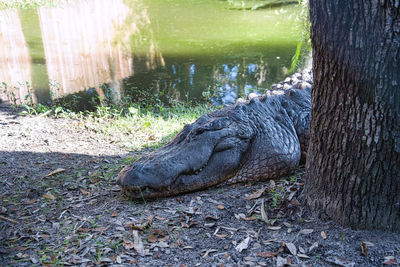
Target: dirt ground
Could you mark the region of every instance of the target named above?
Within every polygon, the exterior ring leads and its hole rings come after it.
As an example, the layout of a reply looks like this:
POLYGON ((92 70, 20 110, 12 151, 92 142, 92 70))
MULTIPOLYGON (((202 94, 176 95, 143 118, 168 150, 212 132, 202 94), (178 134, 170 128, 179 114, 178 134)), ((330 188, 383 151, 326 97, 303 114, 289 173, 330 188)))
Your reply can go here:
POLYGON ((115 176, 123 165, 148 152, 129 151, 111 138, 103 136, 86 127, 84 122, 71 119, 55 119, 44 116, 19 116, 18 112, 3 103, 0 110, 0 265, 33 266, 93 266, 245 266, 400 266, 400 234, 380 231, 357 231, 341 227, 331 222, 322 222, 297 201, 302 190, 304 175, 301 168, 297 174, 271 182, 248 184, 229 185, 172 198, 150 201, 134 202, 124 198, 115 182, 115 176))

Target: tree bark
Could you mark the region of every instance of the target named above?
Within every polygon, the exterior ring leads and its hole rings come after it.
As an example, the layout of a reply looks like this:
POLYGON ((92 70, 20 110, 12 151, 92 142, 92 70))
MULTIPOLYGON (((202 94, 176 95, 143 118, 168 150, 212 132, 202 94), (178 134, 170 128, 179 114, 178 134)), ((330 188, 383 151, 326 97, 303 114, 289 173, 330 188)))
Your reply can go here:
POLYGON ((380 229, 400 231, 400 15, 399 0, 310 0, 311 35, 313 51, 313 63, 314 83, 312 95, 313 100, 310 143, 306 167, 308 176, 305 188, 305 198, 308 205, 321 217, 334 220, 346 226, 361 229, 380 229))

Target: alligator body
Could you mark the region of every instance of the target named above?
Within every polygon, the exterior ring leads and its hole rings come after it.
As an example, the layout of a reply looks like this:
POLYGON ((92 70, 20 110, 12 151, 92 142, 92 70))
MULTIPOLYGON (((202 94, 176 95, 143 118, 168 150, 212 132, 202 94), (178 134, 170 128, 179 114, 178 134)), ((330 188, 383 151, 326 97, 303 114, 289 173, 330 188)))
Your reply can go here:
POLYGON ((282 83, 275 85, 262 96, 254 96, 246 100, 239 100, 235 104, 202 116, 192 124, 188 125, 170 142, 158 150, 140 159, 133 164, 123 169, 117 177, 117 182, 126 194, 133 198, 150 198, 165 197, 203 189, 219 184, 227 182, 258 181, 277 177, 294 171, 298 166, 301 158, 307 150, 311 115, 311 76, 309 71, 289 77, 282 83))

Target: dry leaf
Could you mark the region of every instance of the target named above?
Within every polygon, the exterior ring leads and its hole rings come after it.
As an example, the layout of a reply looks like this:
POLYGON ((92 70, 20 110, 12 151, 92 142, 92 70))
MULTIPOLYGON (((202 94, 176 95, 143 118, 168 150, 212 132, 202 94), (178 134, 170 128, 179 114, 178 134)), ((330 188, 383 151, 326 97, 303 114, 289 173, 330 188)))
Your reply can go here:
POLYGON ((161 230, 154 228, 152 228, 152 231, 156 234, 160 236, 166 237, 164 236, 166 236, 161 230))
POLYGON ((134 247, 134 243, 128 240, 124 239, 123 238, 123 242, 122 244, 125 249, 128 250, 132 249, 134 247))
POLYGON ((386 265, 397 265, 397 263, 398 263, 396 258, 393 256, 386 256, 385 255, 383 264, 386 265))
POLYGON ((44 177, 47 177, 60 173, 65 171, 66 170, 62 168, 58 168, 52 171, 48 174, 44 177))
POLYGON ((321 236, 324 240, 325 239, 327 238, 327 234, 323 231, 321 231, 321 236))
POLYGON ((242 251, 248 248, 250 241, 250 236, 247 237, 234 248, 239 252, 243 252, 242 251))
POLYGON ((262 199, 260 209, 262 218, 265 223, 268 223, 268 218, 265 211, 264 203, 264 199, 262 199))
POLYGON ((218 203, 217 208, 221 210, 225 209, 225 207, 223 205, 219 204, 218 203))
POLYGON ((118 216, 118 211, 117 213, 116 211, 112 213, 111 216, 111 217, 115 217, 118 216))
POLYGON ((49 193, 48 194, 44 194, 41 196, 47 199, 54 200, 56 199, 56 197, 49 193))
POLYGON ((166 236, 162 238, 159 238, 158 241, 160 242, 165 242, 169 240, 170 236, 166 236))
POLYGON ((336 256, 329 256, 324 260, 330 263, 336 264, 336 265, 344 267, 351 267, 355 266, 355 262, 351 262, 343 258, 336 256))
POLYGON ((287 222, 283 222, 283 223, 287 228, 291 228, 293 226, 291 224, 287 222))
POLYGON ((140 238, 137 230, 135 230, 132 232, 134 237, 134 242, 133 247, 137 253, 141 256, 144 256, 145 254, 143 244, 140 238))
POLYGON ((288 249, 292 255, 296 256, 297 254, 297 250, 296 246, 292 243, 288 242, 290 243, 287 243, 285 244, 288 249))
POLYGON ((109 228, 107 227, 96 227, 98 228, 94 228, 93 231, 98 232, 103 232, 107 230, 109 228))
POLYGON ((147 240, 148 240, 149 243, 153 243, 157 241, 157 237, 155 235, 151 234, 152 235, 149 235, 147 240))
POLYGON ((305 254, 299 253, 296 255, 300 258, 308 258, 306 259, 311 258, 305 254))
POLYGON ((283 258, 279 256, 278 256, 276 260, 276 267, 282 267, 288 265, 292 264, 291 263, 290 259, 288 258, 283 258))
POLYGON ((209 251, 208 249, 202 257, 204 258, 207 257, 209 253, 215 252, 219 251, 215 249, 209 249, 209 251))
POLYGON ((77 228, 78 233, 79 232, 83 232, 86 233, 90 232, 91 229, 90 228, 86 228, 81 227, 77 228))
POLYGON ((205 218, 207 220, 212 220, 217 221, 218 219, 219 218, 211 215, 206 215, 205 218))
POLYGON ((300 231, 299 230, 299 234, 310 234, 315 230, 311 229, 304 229, 300 231))
POLYGON ((279 226, 269 226, 271 227, 266 227, 270 230, 278 230, 282 228, 279 226))
POLYGON ((246 215, 242 213, 238 213, 240 214, 234 214, 235 218, 238 219, 245 219, 246 217, 246 215))
POLYGON ((147 221, 140 225, 136 225, 134 222, 130 222, 124 225, 124 226, 129 227, 130 227, 135 230, 139 230, 142 231, 146 228, 150 226, 154 218, 154 216, 149 216, 147 220, 147 221))
POLYGON ((36 202, 36 199, 32 199, 28 200, 29 201, 22 203, 28 205, 32 204, 36 202))
POLYGON ((318 242, 314 242, 312 245, 312 246, 309 247, 309 252, 310 252, 314 249, 318 247, 319 243, 318 245, 318 242))
POLYGON ((256 199, 260 197, 261 197, 261 196, 264 192, 266 188, 264 187, 256 191, 250 195, 244 198, 247 200, 256 199))
POLYGON ((275 252, 259 252, 258 251, 257 256, 264 258, 274 257, 278 254, 275 252))
POLYGON ((225 238, 229 235, 227 234, 215 234, 215 236, 216 236, 223 239, 224 238, 225 238))
POLYGON ((275 189, 275 181, 274 180, 270 180, 270 182, 269 186, 271 189, 275 189))
POLYGON ((80 189, 80 190, 82 194, 90 196, 91 193, 90 192, 83 189, 80 189))
POLYGON ((374 246, 374 244, 370 242, 366 241, 365 241, 361 243, 361 254, 367 257, 368 255, 369 250, 368 247, 374 246))

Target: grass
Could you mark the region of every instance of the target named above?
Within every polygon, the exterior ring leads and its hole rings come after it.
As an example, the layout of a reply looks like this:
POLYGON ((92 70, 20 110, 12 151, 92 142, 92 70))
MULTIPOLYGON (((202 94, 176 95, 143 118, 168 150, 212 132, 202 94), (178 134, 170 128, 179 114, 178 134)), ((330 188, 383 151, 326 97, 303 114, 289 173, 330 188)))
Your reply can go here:
POLYGON ((194 105, 177 102, 172 102, 167 105, 160 103, 153 105, 144 106, 126 101, 122 101, 117 105, 107 103, 99 100, 99 104, 94 107, 93 111, 73 111, 64 107, 56 103, 50 105, 36 104, 31 103, 21 105, 24 109, 20 114, 31 115, 51 116, 55 118, 65 118, 74 119, 79 121, 79 126, 91 131, 110 137, 110 139, 116 142, 130 150, 141 150, 144 148, 157 148, 164 144, 174 137, 183 127, 186 124, 194 122, 197 118, 218 108, 207 104, 198 104, 194 105))
POLYGON ((11 9, 16 8, 20 9, 35 8, 42 6, 53 6, 61 2, 66 2, 66 0, 0 0, 0 9, 11 9))

